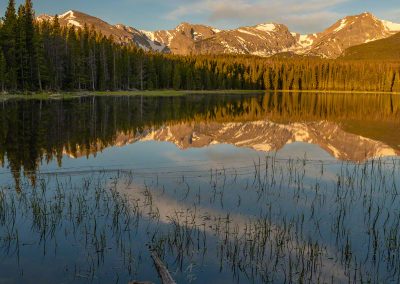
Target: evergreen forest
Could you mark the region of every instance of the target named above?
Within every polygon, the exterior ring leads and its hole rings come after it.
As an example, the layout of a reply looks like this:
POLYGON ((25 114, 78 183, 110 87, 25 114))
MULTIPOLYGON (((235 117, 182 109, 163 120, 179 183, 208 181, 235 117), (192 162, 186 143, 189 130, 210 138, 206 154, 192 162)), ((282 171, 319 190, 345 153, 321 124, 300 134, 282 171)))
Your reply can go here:
POLYGON ((81 91, 151 90, 219 90, 242 89, 277 90, 315 90, 400 92, 400 62, 394 61, 360 60, 347 60, 343 59, 331 60, 304 57, 288 58, 265 58, 241 55, 199 55, 181 56, 144 51, 133 44, 121 44, 114 41, 112 37, 106 37, 91 27, 86 26, 79 28, 73 26, 61 27, 57 16, 47 21, 36 21, 32 0, 28 0, 17 8, 14 0, 10 0, 4 16, 0 24, 0 87, 3 92, 81 91))

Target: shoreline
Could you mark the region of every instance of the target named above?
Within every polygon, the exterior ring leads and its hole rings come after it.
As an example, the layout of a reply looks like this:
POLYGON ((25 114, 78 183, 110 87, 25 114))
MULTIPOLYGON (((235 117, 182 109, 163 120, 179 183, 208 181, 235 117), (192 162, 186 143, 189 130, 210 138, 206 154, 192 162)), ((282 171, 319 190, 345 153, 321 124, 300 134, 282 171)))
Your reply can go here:
POLYGON ((34 93, 26 94, 22 93, 14 94, 0 94, 0 101, 6 101, 12 99, 40 100, 55 99, 70 99, 82 97, 89 97, 112 96, 130 96, 135 97, 139 96, 152 97, 179 97, 189 95, 206 95, 215 94, 219 95, 242 94, 262 94, 266 92, 263 90, 178 90, 180 91, 172 90, 156 90, 154 91, 88 91, 64 92, 34 93))
POLYGON ((152 97, 179 97, 189 95, 208 95, 212 94, 219 95, 236 95, 245 94, 252 95, 263 94, 268 92, 295 93, 319 93, 342 94, 377 94, 400 95, 400 92, 370 91, 349 91, 327 90, 178 90, 180 91, 172 90, 157 90, 153 91, 79 91, 52 93, 53 92, 45 93, 32 93, 28 94, 24 93, 10 94, 0 94, 0 101, 6 101, 12 99, 40 100, 61 99, 70 99, 82 97, 118 96, 130 96, 135 97, 139 96, 152 97))

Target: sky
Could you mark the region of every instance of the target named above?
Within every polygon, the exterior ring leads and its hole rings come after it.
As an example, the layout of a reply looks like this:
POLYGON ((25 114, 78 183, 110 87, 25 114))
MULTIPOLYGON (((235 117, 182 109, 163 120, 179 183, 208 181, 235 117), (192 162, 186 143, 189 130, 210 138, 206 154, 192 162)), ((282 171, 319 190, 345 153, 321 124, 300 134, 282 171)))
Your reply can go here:
MULTIPOLYGON (((291 31, 305 33, 312 33, 321 31, 329 26, 344 16, 359 14, 366 11, 371 12, 379 18, 400 23, 400 9, 399 0, 33 0, 35 10, 37 15, 44 13, 51 14, 61 14, 69 10, 77 10, 100 18, 112 24, 122 23, 140 29, 150 30, 171 29, 183 22, 206 24, 221 29, 227 29, 269 22, 281 23, 287 25, 291 31)), ((0 12, 3 16, 8 0, 0 0, 0 12)), ((17 5, 24 0, 16 0, 17 5)))

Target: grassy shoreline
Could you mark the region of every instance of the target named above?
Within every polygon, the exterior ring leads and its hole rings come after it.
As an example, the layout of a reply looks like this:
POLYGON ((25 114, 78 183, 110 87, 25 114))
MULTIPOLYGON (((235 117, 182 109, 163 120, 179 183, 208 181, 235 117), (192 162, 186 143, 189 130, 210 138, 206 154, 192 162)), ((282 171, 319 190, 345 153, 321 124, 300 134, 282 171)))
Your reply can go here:
POLYGON ((165 97, 178 97, 188 95, 196 94, 200 95, 219 94, 223 95, 236 94, 262 94, 266 91, 262 90, 195 90, 190 91, 184 90, 180 91, 172 90, 156 90, 154 91, 96 91, 92 92, 86 91, 82 92, 78 92, 42 93, 32 93, 26 94, 22 93, 16 94, 0 94, 0 101, 3 101, 11 99, 68 99, 81 97, 104 96, 128 96, 165 97))
MULTIPOLYGON (((262 94, 270 91, 262 90, 190 90, 184 90, 180 91, 172 90, 157 90, 153 91, 98 91, 90 92, 88 91, 78 92, 44 93, 36 93, 0 94, 0 101, 4 101, 12 99, 32 99, 36 100, 59 99, 70 99, 82 97, 103 96, 127 96, 166 97, 177 97, 189 95, 207 95, 214 94, 218 95, 241 94, 262 94)), ((281 90, 277 91, 273 90, 269 92, 277 92, 288 93, 292 92, 301 93, 326 93, 339 94, 337 93, 346 94, 392 94, 399 95, 400 92, 365 91, 347 91, 325 90, 281 90)))

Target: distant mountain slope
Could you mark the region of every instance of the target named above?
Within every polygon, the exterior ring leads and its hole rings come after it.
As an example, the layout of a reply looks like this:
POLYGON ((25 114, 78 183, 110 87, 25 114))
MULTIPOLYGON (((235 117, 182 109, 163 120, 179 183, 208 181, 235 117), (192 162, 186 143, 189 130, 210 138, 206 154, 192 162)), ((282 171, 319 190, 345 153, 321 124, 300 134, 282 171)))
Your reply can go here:
POLYGON ((193 52, 195 43, 203 40, 213 36, 219 32, 219 30, 209 26, 203 25, 190 24, 185 22, 178 25, 174 30, 161 30, 153 32, 147 31, 142 31, 149 39, 153 41, 158 42, 166 46, 170 49, 172 53, 184 55, 189 54, 193 52))
MULTIPOLYGON (((165 51, 170 51, 166 46, 159 43, 151 40, 142 32, 134 28, 130 27, 120 24, 116 25, 112 25, 98 18, 78 11, 71 10, 67 12, 58 16, 59 21, 61 26, 75 26, 81 28, 83 28, 85 25, 89 27, 93 27, 107 37, 112 36, 115 41, 122 43, 134 43, 138 46, 146 50, 165 51)), ((41 15, 37 18, 39 21, 46 20, 52 20, 54 16, 50 16, 45 14, 41 15)))
POLYGON ((330 27, 320 33, 304 35, 290 32, 288 28, 284 25, 272 23, 261 24, 251 27, 245 27, 227 31, 223 31, 207 39, 200 41, 195 44, 195 53, 223 53, 250 54, 268 57, 276 54, 289 53, 301 55, 316 56, 326 58, 336 58, 340 56, 346 48, 356 45, 392 36, 394 32, 400 31, 400 25, 385 21, 380 20, 370 13, 364 13, 359 15, 346 17, 338 21, 330 27))
POLYGON ((342 54, 344 50, 352 46, 361 44, 389 37, 397 31, 400 31, 400 25, 380 20, 370 13, 364 13, 359 15, 346 17, 340 20, 320 34, 318 34, 308 54, 316 55, 327 58, 337 58, 342 54))
MULTIPOLYGON (((98 30, 104 35, 108 37, 108 36, 112 35, 115 40, 122 42, 130 42, 132 37, 130 32, 123 30, 111 25, 104 21, 100 19, 83 13, 78 11, 72 11, 72 10, 58 16, 59 21, 62 26, 67 26, 71 25, 83 28, 85 24, 89 27, 94 26, 98 30)), ((37 18, 40 20, 51 20, 54 16, 42 15, 37 18)))
POLYGON ((263 56, 270 56, 287 49, 296 44, 296 40, 285 25, 273 23, 265 23, 250 27, 242 27, 234 30, 222 31, 207 39, 200 41, 195 44, 195 52, 203 54, 206 53, 247 54, 263 56))
POLYGON ((356 46, 351 47, 345 50, 344 54, 343 54, 342 58, 347 59, 366 59, 389 60, 400 60, 400 32, 388 38, 379 40, 356 46))
POLYGON ((245 27, 227 31, 223 31, 202 41, 198 41, 195 45, 195 53, 221 53, 250 54, 268 57, 277 54, 292 54, 322 57, 325 58, 338 58, 348 47, 389 37, 400 30, 400 24, 396 24, 391 22, 380 20, 370 13, 361 13, 363 14, 343 18, 322 32, 315 34, 302 35, 297 33, 290 32, 286 26, 281 24, 269 23, 262 24, 251 27, 245 27))
MULTIPOLYGON (((304 35, 290 31, 286 25, 275 23, 266 23, 229 30, 220 30, 206 25, 183 23, 171 30, 147 31, 141 30, 121 24, 112 25, 100 19, 78 11, 69 11, 59 16, 60 24, 64 26, 72 25, 77 27, 92 26, 107 36, 113 36, 116 41, 123 43, 133 43, 142 49, 163 52, 170 52, 181 55, 194 54, 244 54, 268 57, 280 54, 287 56, 297 55, 330 58, 336 58, 342 55, 344 51, 350 47, 387 38, 400 31, 400 24, 393 23, 388 21, 380 20, 370 13, 363 13, 359 15, 345 17, 320 33, 308 34, 304 35)), ((53 17, 46 15, 38 16, 38 20, 48 20, 53 17)))

